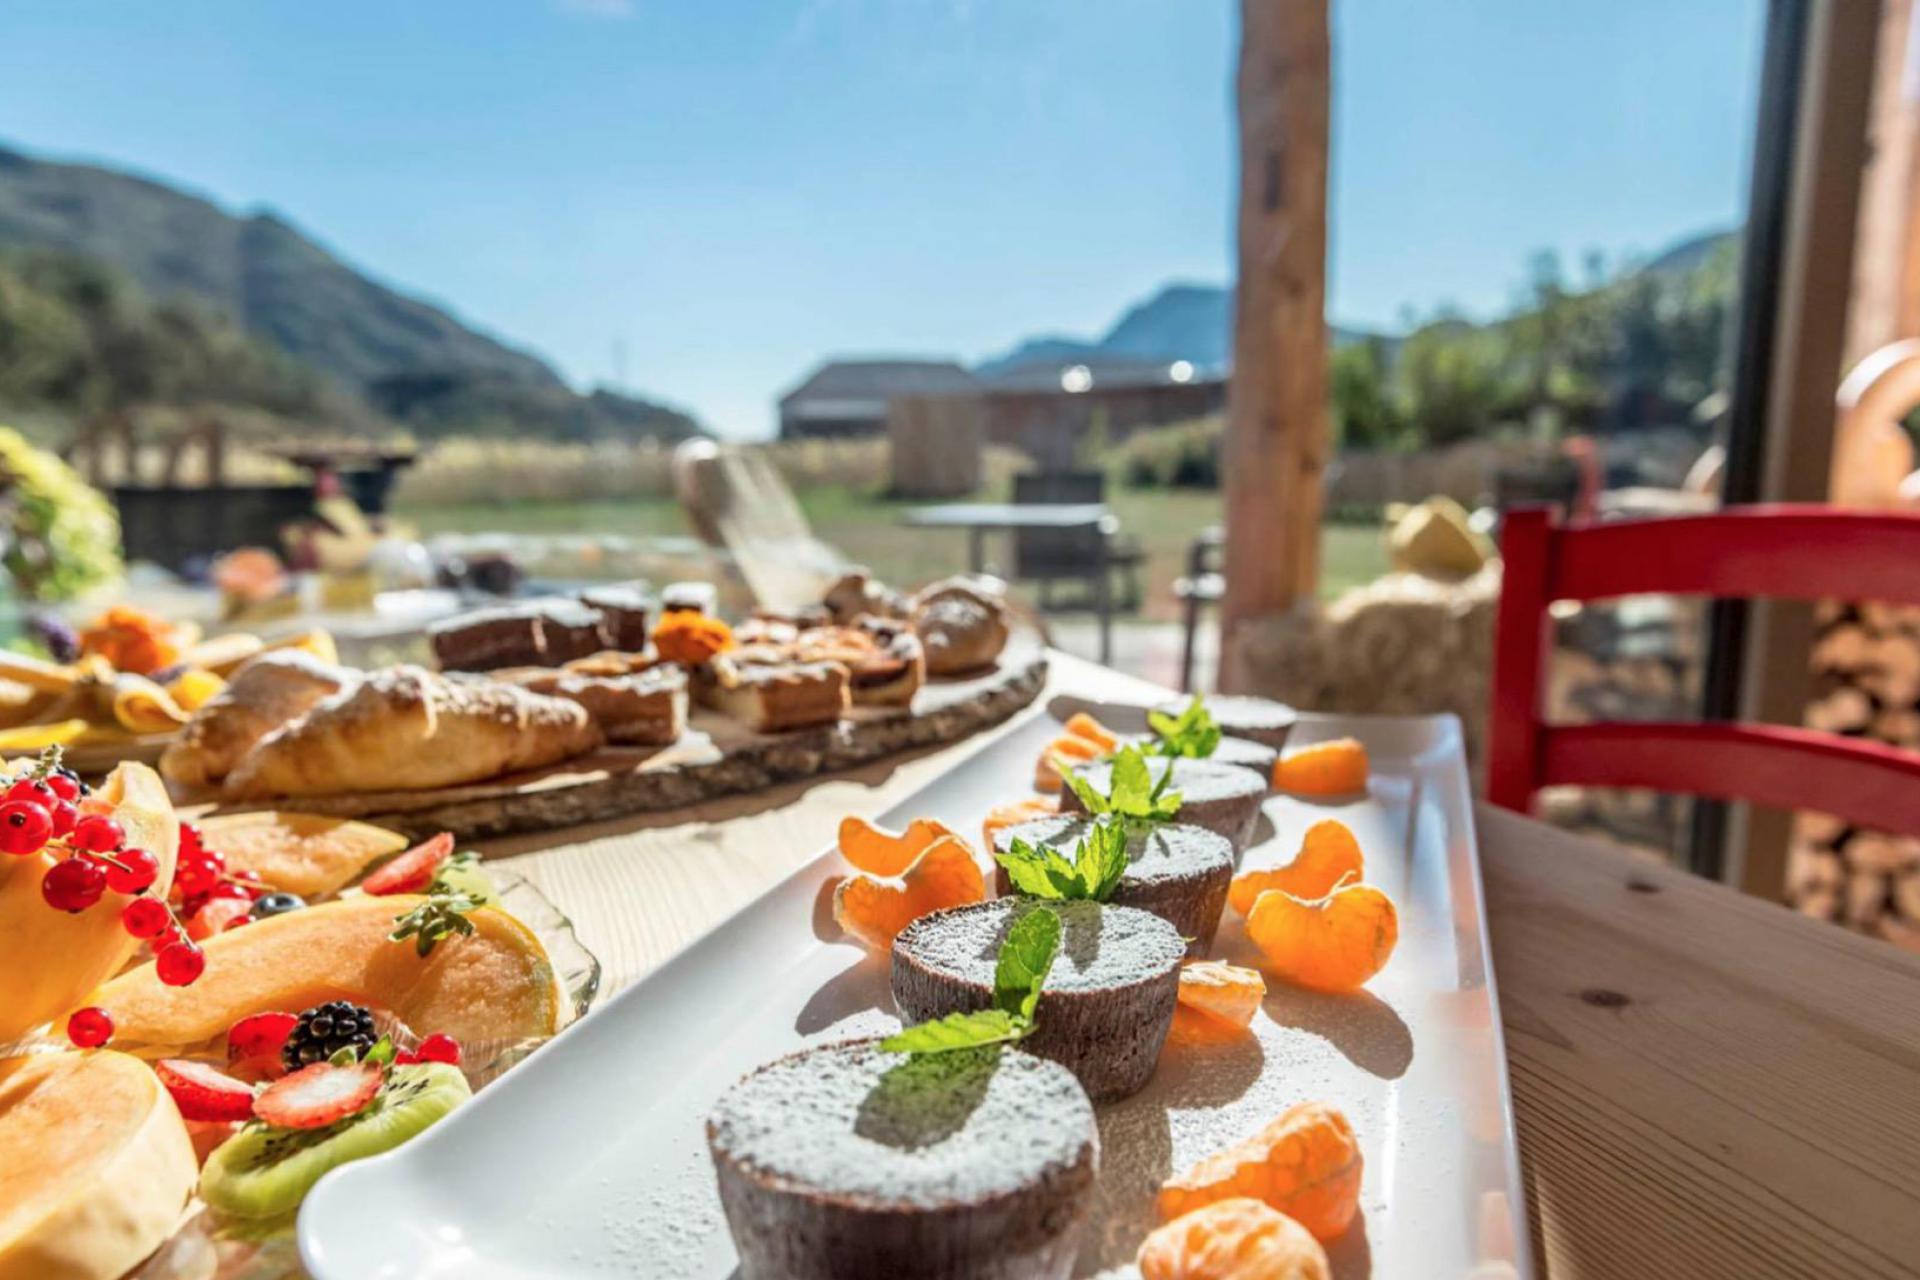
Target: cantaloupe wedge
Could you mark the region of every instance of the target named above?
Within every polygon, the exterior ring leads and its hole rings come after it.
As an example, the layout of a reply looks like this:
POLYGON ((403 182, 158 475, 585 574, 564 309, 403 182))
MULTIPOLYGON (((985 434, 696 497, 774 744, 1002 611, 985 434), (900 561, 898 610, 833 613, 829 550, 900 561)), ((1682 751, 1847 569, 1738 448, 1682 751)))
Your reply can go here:
POLYGON ((174 1056, 213 1046, 241 1017, 268 1010, 299 1011, 337 998, 391 1011, 418 1034, 445 1033, 465 1043, 547 1036, 557 1031, 561 996, 552 964, 534 933, 502 911, 482 907, 470 914, 474 935, 446 937, 423 959, 411 941, 390 942, 395 920, 426 900, 415 895, 355 896, 260 921, 207 939, 203 945, 207 963, 202 977, 189 987, 162 985, 150 962, 101 987, 92 1002, 106 1010, 115 1024, 114 1046, 148 1056, 174 1056))
POLYGON ((199 1177, 190 1137, 171 1098, 145 1063, 120 1053, 51 1053, 0 1060, 0 1280, 113 1280, 134 1268, 171 1235, 199 1177))
MULTIPOLYGON (((0 1046, 13 1042, 35 1027, 61 1017, 82 1004, 88 993, 123 967, 139 944, 121 926, 119 915, 130 898, 110 891, 88 911, 74 915, 51 908, 42 897, 41 880, 58 858, 49 852, 25 857, 0 856, 0 976, 0 1046)), ((91 811, 110 810, 126 830, 129 844, 150 850, 159 861, 158 885, 170 883, 178 847, 178 822, 161 778, 144 764, 122 764, 84 804, 91 811)))
POLYGON ((223 854, 231 871, 250 870, 258 874, 264 884, 312 899, 329 895, 351 883, 373 862, 404 850, 411 843, 402 835, 370 824, 332 816, 280 811, 264 811, 212 816, 196 823, 206 846, 223 854))

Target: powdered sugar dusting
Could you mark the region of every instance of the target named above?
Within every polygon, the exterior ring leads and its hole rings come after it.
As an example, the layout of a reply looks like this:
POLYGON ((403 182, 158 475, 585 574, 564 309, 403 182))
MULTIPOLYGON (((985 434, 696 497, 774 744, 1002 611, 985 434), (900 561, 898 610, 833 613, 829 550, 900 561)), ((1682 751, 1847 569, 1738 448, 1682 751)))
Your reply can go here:
MULTIPOLYGON (((1185 955, 1185 941, 1161 918, 1139 909, 1081 901, 1044 904, 1060 916, 1063 928, 1059 950, 1044 987, 1048 991, 1087 991, 1135 984, 1165 973, 1185 955)), ((1000 944, 1015 921, 1042 905, 1034 899, 1003 898, 937 913, 915 921, 895 939, 896 953, 910 954, 924 967, 974 983, 991 986, 1000 944)))

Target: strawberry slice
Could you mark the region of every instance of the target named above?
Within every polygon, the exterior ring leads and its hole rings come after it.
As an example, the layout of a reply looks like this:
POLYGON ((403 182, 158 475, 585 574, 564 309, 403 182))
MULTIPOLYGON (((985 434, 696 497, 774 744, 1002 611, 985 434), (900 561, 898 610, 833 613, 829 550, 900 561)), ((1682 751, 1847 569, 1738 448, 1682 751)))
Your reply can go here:
POLYGON ((171 1095, 183 1118, 188 1121, 205 1122, 247 1120, 253 1113, 255 1100, 252 1088, 207 1064, 190 1060, 170 1059, 157 1062, 153 1070, 171 1095))
POLYGON ((362 1062, 349 1065, 316 1063, 291 1074, 267 1087, 253 1102, 253 1116, 272 1126, 290 1129, 314 1129, 326 1127, 361 1111, 376 1097, 382 1084, 383 1072, 377 1063, 362 1062))
POLYGON ((422 893, 428 889, 437 873, 454 852, 454 839, 451 833, 443 832, 398 855, 365 879, 360 886, 365 893, 376 896, 422 893))
POLYGON ((286 1012, 270 1011, 248 1016, 236 1022, 229 1031, 227 1039, 229 1070, 248 1079, 272 1078, 283 1074, 282 1048, 298 1023, 298 1015, 286 1012))
POLYGON ((251 900, 228 897, 209 898, 187 921, 187 936, 196 941, 202 941, 249 921, 252 904, 251 900))

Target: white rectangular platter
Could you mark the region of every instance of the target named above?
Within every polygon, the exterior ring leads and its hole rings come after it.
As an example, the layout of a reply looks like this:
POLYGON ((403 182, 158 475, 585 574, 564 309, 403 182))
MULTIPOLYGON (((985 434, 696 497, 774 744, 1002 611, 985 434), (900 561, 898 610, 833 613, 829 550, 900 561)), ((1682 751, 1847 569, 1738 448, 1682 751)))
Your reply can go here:
MULTIPOLYGON (((298 1225, 303 1261, 319 1280, 629 1276, 726 1280, 736 1267, 703 1137, 704 1118, 723 1089, 751 1069, 800 1045, 894 1030, 886 960, 840 937, 829 910, 832 883, 848 869, 832 848, 551 1043, 419 1141, 333 1173, 309 1196, 298 1225)), ((1249 1036, 1169 1044, 1146 1091, 1100 1110, 1102 1166, 1077 1275, 1123 1268, 1154 1221, 1153 1198, 1162 1179, 1257 1129, 1295 1101, 1320 1098, 1346 1111, 1366 1155, 1361 1220, 1328 1250, 1339 1279, 1487 1280, 1531 1276, 1499 1021, 1488 957, 1467 768, 1455 719, 1306 717, 1292 744, 1348 735, 1363 739, 1374 762, 1369 796, 1332 805, 1275 796, 1242 869, 1288 862, 1312 822, 1336 816, 1353 828, 1367 857, 1367 877, 1399 903, 1401 938, 1392 960, 1360 996, 1316 995, 1274 983, 1249 1036)), ((1059 722, 1038 713, 885 815, 891 826, 930 816, 973 834, 991 805, 1029 793, 1032 765, 1059 722)), ((1252 964, 1254 954, 1230 908, 1213 955, 1252 964)), ((1127 711, 1102 709, 1109 722, 1127 729, 1127 711)))

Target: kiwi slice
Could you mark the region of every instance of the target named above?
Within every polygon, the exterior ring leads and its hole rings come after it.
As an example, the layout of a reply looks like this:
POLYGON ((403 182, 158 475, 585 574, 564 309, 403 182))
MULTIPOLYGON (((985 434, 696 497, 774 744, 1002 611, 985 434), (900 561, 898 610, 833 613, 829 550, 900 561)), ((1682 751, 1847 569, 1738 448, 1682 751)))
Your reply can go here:
POLYGON ((462 859, 448 862, 435 876, 434 884, 436 889, 464 894, 480 905, 497 905, 498 895, 496 887, 477 859, 462 859))
POLYGON ((245 1219, 271 1219, 295 1210, 318 1179, 335 1167, 397 1147, 435 1123, 471 1096, 470 1086, 458 1068, 437 1062, 392 1068, 378 1095, 361 1112, 332 1126, 310 1130, 275 1129, 258 1123, 250 1124, 212 1153, 202 1171, 200 1195, 209 1206, 226 1214, 245 1219))

